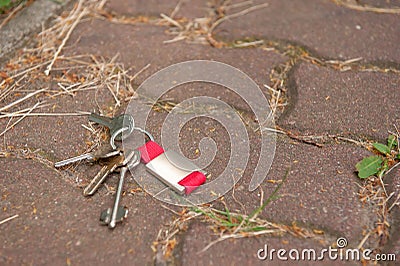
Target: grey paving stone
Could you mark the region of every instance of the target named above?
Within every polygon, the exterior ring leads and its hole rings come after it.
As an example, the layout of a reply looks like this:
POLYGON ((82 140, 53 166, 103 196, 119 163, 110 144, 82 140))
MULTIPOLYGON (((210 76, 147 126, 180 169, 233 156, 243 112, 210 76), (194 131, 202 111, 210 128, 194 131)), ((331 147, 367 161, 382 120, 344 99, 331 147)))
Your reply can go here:
POLYGON ((4 60, 6 55, 11 53, 17 49, 20 48, 29 41, 33 33, 41 29, 43 24, 47 22, 51 17, 62 9, 64 5, 68 4, 70 0, 59 2, 44 0, 38 0, 29 5, 17 14, 14 18, 4 25, 0 31, 0 63, 4 60))

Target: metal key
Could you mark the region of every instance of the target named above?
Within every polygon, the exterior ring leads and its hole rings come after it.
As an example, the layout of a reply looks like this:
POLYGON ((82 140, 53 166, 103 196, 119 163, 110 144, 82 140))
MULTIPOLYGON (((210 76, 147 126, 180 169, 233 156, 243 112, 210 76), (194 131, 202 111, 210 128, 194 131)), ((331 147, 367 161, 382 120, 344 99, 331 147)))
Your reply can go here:
POLYGON ((66 159, 55 163, 54 165, 56 168, 65 166, 69 164, 84 160, 86 160, 90 162, 96 161, 100 159, 106 159, 115 156, 120 155, 121 151, 112 147, 110 143, 106 143, 103 145, 101 145, 99 149, 95 151, 66 159))
POLYGON ((121 198, 124 181, 127 170, 130 168, 136 167, 140 162, 140 152, 136 150, 129 154, 128 157, 131 157, 121 169, 119 182, 117 190, 113 207, 106 210, 101 213, 100 217, 100 221, 104 224, 108 224, 109 228, 113 229, 116 225, 116 223, 122 221, 127 216, 128 210, 124 207, 119 205, 121 198))
POLYGON ((100 124, 109 128, 111 137, 116 132, 122 128, 127 127, 126 131, 122 132, 115 137, 116 140, 121 140, 127 136, 131 134, 134 129, 135 123, 134 125, 134 120, 132 116, 128 114, 124 114, 113 118, 106 117, 95 113, 91 113, 89 117, 89 121, 90 121, 100 124))
POLYGON ((132 159, 135 155, 135 153, 133 152, 129 153, 126 158, 124 156, 121 151, 120 156, 117 156, 110 158, 107 164, 103 166, 96 176, 92 179, 88 186, 84 189, 83 194, 85 196, 90 196, 94 194, 107 177, 107 176, 113 172, 119 167, 127 165, 132 159))

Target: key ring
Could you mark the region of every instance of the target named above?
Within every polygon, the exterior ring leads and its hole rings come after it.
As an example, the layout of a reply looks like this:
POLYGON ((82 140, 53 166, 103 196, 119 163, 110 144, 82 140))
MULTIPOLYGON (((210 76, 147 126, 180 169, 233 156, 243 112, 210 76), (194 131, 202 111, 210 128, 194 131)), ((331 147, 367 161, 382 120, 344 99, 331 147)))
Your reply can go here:
POLYGON ((145 130, 141 128, 137 127, 122 127, 114 132, 111 136, 110 140, 110 144, 114 150, 115 149, 118 147, 115 144, 115 140, 118 135, 123 133, 124 131, 131 130, 131 132, 134 130, 140 131, 142 133, 146 134, 152 142, 153 140, 154 142, 154 136, 153 138, 152 134, 145 130))
POLYGON ((154 136, 153 138, 152 134, 145 130, 141 128, 137 127, 133 127, 133 130, 136 130, 141 132, 142 133, 146 134, 151 141, 154 141, 154 136))

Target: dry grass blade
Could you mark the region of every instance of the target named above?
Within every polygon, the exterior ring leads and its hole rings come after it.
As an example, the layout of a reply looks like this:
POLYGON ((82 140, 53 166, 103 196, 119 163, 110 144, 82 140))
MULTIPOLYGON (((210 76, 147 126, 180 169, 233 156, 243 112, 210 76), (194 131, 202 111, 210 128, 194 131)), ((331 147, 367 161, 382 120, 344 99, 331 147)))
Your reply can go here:
MULTIPOLYGON (((0 118, 11 117, 22 117, 20 116, 29 117, 37 117, 44 116, 48 117, 53 116, 85 116, 90 115, 90 112, 89 112, 79 111, 81 112, 71 113, 28 113, 15 113, 5 114, 1 116, 0 117, 0 118)), ((37 109, 39 106, 36 108, 37 109)))
POLYGON ((360 11, 373 12, 377 13, 392 14, 400 14, 400 8, 380 8, 367 5, 358 5, 357 2, 354 4, 348 1, 338 0, 333 0, 336 4, 355 10, 360 11))
POLYGON ((236 48, 242 48, 254 46, 258 46, 264 44, 264 40, 256 40, 258 41, 247 42, 239 43, 235 43, 233 46, 236 48))
POLYGON ((34 96, 47 90, 48 89, 41 89, 37 91, 35 91, 25 96, 24 97, 17 100, 12 103, 9 104, 1 108, 0 107, 0 112, 4 111, 24 101, 34 96))
POLYGON ((161 12, 160 16, 167 21, 172 24, 179 28, 181 30, 182 30, 185 28, 175 20, 162 13, 161 12))
POLYGON ((23 114, 22 115, 19 119, 10 126, 7 125, 6 129, 1 133, 0 132, 0 136, 2 136, 12 128, 18 124, 20 122, 26 117, 42 103, 39 102, 37 103, 31 108, 30 108, 28 112, 23 114))
POLYGON ((254 3, 254 1, 250 0, 249 1, 245 1, 237 3, 233 3, 228 5, 225 5, 224 8, 226 10, 235 9, 233 8, 238 8, 250 5, 254 3))
POLYGON ((0 225, 12 220, 20 216, 17 214, 15 215, 14 215, 5 219, 0 221, 0 225))
POLYGON ((172 18, 177 14, 183 2, 183 0, 179 0, 173 11, 171 13, 169 17, 172 18))
MULTIPOLYGON (((83 10, 76 19, 69 29, 65 37, 55 53, 53 58, 49 65, 47 67, 44 73, 45 73, 47 77, 49 75, 51 70, 61 51, 65 45, 67 41, 71 35, 73 31, 79 23, 83 17, 84 16, 88 14, 88 10, 89 9, 85 8, 83 10)), ((82 0, 78 3, 81 5, 82 0)))
POLYGON ((193 219, 201 215, 201 214, 193 212, 188 212, 187 209, 183 209, 182 211, 178 213, 175 211, 171 210, 174 214, 178 214, 177 218, 167 225, 165 229, 161 229, 158 234, 157 238, 155 242, 153 242, 152 248, 154 252, 160 251, 164 259, 168 259, 171 255, 173 250, 177 243, 175 236, 182 230, 186 230, 188 221, 193 219))
POLYGON ((9 13, 7 17, 1 22, 0 26, 0 30, 1 30, 3 26, 7 24, 14 16, 17 12, 18 12, 25 6, 26 2, 23 2, 21 3, 9 13))
POLYGON ((211 224, 215 231, 221 231, 219 238, 211 242, 198 253, 204 252, 214 245, 222 241, 233 238, 245 238, 268 234, 281 234, 287 231, 285 227, 265 220, 249 216, 228 211, 228 209, 222 211, 208 207, 196 207, 195 212, 201 213, 205 219, 207 221, 211 224))
POLYGON ((269 3, 263 3, 265 4, 261 4, 253 6, 236 13, 229 15, 223 17, 214 22, 211 26, 209 30, 209 33, 212 34, 212 33, 215 29, 218 26, 223 22, 227 20, 239 17, 249 13, 266 7, 269 6, 269 3))
POLYGON ((400 198, 400 192, 397 196, 397 197, 393 204, 388 208, 388 212, 389 212, 396 206, 400 206, 400 200, 399 202, 400 198))

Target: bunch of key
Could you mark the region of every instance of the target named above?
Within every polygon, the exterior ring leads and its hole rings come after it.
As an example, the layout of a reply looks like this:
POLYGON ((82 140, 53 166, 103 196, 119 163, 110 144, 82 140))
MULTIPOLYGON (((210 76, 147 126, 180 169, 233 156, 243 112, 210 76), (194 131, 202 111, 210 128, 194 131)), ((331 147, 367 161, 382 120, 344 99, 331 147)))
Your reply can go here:
POLYGON ((121 140, 130 135, 135 128, 133 117, 127 114, 122 115, 112 118, 107 117, 92 113, 89 117, 90 121, 100 124, 109 128, 110 138, 110 142, 105 143, 96 151, 84 154, 61 161, 55 163, 55 167, 62 167, 76 162, 85 161, 92 163, 96 162, 104 164, 103 166, 83 191, 84 196, 92 196, 111 173, 119 171, 120 175, 114 202, 113 207, 103 211, 100 216, 100 220, 102 224, 106 225, 110 228, 115 228, 116 224, 122 221, 127 217, 128 211, 126 207, 120 205, 121 196, 126 173, 128 169, 136 167, 140 162, 141 156, 139 150, 125 151, 125 152, 115 144, 115 140, 121 140))

